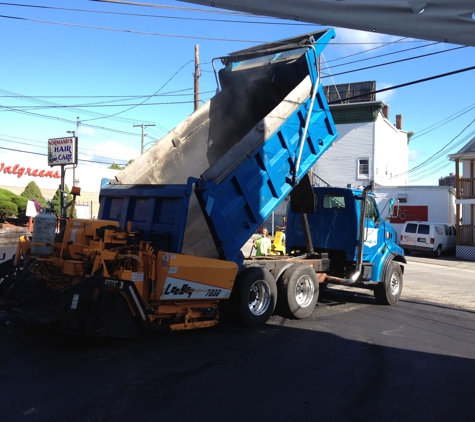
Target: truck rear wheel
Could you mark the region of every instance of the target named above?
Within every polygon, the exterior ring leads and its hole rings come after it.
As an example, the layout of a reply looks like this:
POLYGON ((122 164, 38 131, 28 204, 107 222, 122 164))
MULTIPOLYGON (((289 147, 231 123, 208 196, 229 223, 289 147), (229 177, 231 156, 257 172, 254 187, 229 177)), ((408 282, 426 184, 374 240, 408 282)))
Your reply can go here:
POLYGON ((279 308, 288 318, 297 319, 307 318, 313 311, 318 300, 319 292, 319 284, 318 279, 313 269, 307 265, 300 265, 296 264, 287 269, 283 274, 280 280, 279 287, 279 308))
POLYGON ((384 305, 395 305, 399 299, 402 291, 403 283, 403 277, 401 268, 398 263, 393 261, 389 265, 389 267, 384 276, 384 281, 375 286, 374 293, 375 297, 378 303, 384 305))
POLYGON ((235 303, 233 307, 238 314, 238 320, 246 326, 257 326, 264 325, 273 314, 277 301, 277 289, 275 280, 269 271, 265 269, 257 267, 249 267, 240 272, 236 280, 236 284, 233 293, 235 303))

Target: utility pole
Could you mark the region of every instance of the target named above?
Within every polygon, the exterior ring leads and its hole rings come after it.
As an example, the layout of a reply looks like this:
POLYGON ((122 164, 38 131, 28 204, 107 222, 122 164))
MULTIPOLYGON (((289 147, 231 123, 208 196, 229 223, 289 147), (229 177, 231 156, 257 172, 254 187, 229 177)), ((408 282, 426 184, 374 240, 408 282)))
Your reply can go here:
POLYGON ((198 110, 199 106, 199 79, 201 75, 200 76, 199 51, 199 45, 195 45, 195 63, 194 84, 194 111, 198 110))
MULTIPOLYGON (((76 131, 67 131, 67 133, 72 133, 73 135, 73 137, 78 137, 79 131, 79 126, 80 122, 79 117, 77 117, 76 122, 76 131)), ((73 167, 73 178, 72 185, 73 187, 77 185, 76 184, 75 170, 77 166, 77 162, 73 167)), ((76 145, 76 149, 78 147, 77 143, 76 145)))
POLYGON ((141 123, 143 124, 135 124, 132 126, 137 127, 141 127, 142 129, 141 147, 141 155, 143 154, 144 150, 144 139, 146 135, 144 132, 145 127, 151 126, 155 126, 155 123, 151 124, 145 124, 141 123))

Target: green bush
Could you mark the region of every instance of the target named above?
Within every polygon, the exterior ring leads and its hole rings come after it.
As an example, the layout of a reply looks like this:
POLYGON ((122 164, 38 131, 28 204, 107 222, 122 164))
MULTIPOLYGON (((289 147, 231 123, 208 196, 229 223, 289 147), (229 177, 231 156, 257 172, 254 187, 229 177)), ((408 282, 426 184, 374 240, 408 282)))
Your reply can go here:
MULTIPOLYGON (((61 216, 61 207, 60 200, 61 196, 60 188, 58 188, 55 193, 51 201, 51 203, 52 213, 57 216, 61 216)), ((66 198, 64 199, 64 203, 65 205, 70 202, 71 202, 72 198, 72 196, 69 189, 67 185, 65 185, 66 198)), ((69 205, 66 212, 66 216, 69 216, 70 209, 69 205)), ((77 215, 75 209, 72 215, 75 219, 77 215)))
POLYGON ((38 201, 41 205, 43 207, 47 206, 46 205, 46 200, 43 196, 40 189, 37 184, 33 181, 27 185, 25 189, 21 194, 20 196, 26 198, 27 200, 34 199, 38 201))
POLYGON ((0 188, 0 220, 3 221, 7 218, 12 217, 17 217, 23 219, 26 211, 26 207, 28 200, 17 195, 12 192, 5 189, 0 188))

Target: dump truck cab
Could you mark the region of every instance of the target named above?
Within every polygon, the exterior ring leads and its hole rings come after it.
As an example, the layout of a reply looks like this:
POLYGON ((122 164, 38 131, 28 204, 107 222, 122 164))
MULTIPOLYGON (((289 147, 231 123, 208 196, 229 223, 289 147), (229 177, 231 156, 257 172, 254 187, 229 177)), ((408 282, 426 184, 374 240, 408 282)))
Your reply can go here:
POLYGON ((311 252, 328 254, 330 265, 327 280, 331 283, 352 285, 358 287, 372 288, 384 280, 387 264, 391 261, 405 263, 404 252, 397 244, 397 233, 380 211, 374 195, 369 188, 363 189, 328 187, 313 187, 310 201, 311 207, 306 209, 305 218, 300 213, 301 209, 293 204, 294 199, 289 202, 287 214, 286 252, 291 255, 311 252), (306 220, 308 224, 309 240, 305 235, 306 220))

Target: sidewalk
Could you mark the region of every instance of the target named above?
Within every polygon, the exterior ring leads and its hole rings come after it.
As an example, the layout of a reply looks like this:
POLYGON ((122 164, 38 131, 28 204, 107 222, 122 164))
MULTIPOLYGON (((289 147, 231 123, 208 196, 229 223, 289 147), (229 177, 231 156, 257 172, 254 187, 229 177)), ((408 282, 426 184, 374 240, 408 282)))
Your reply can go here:
POLYGON ((426 264, 437 265, 462 269, 475 270, 475 261, 469 261, 461 260, 453 256, 443 256, 439 258, 433 257, 429 255, 419 254, 414 252, 410 255, 406 255, 405 257, 408 263, 413 262, 425 263, 426 264))

